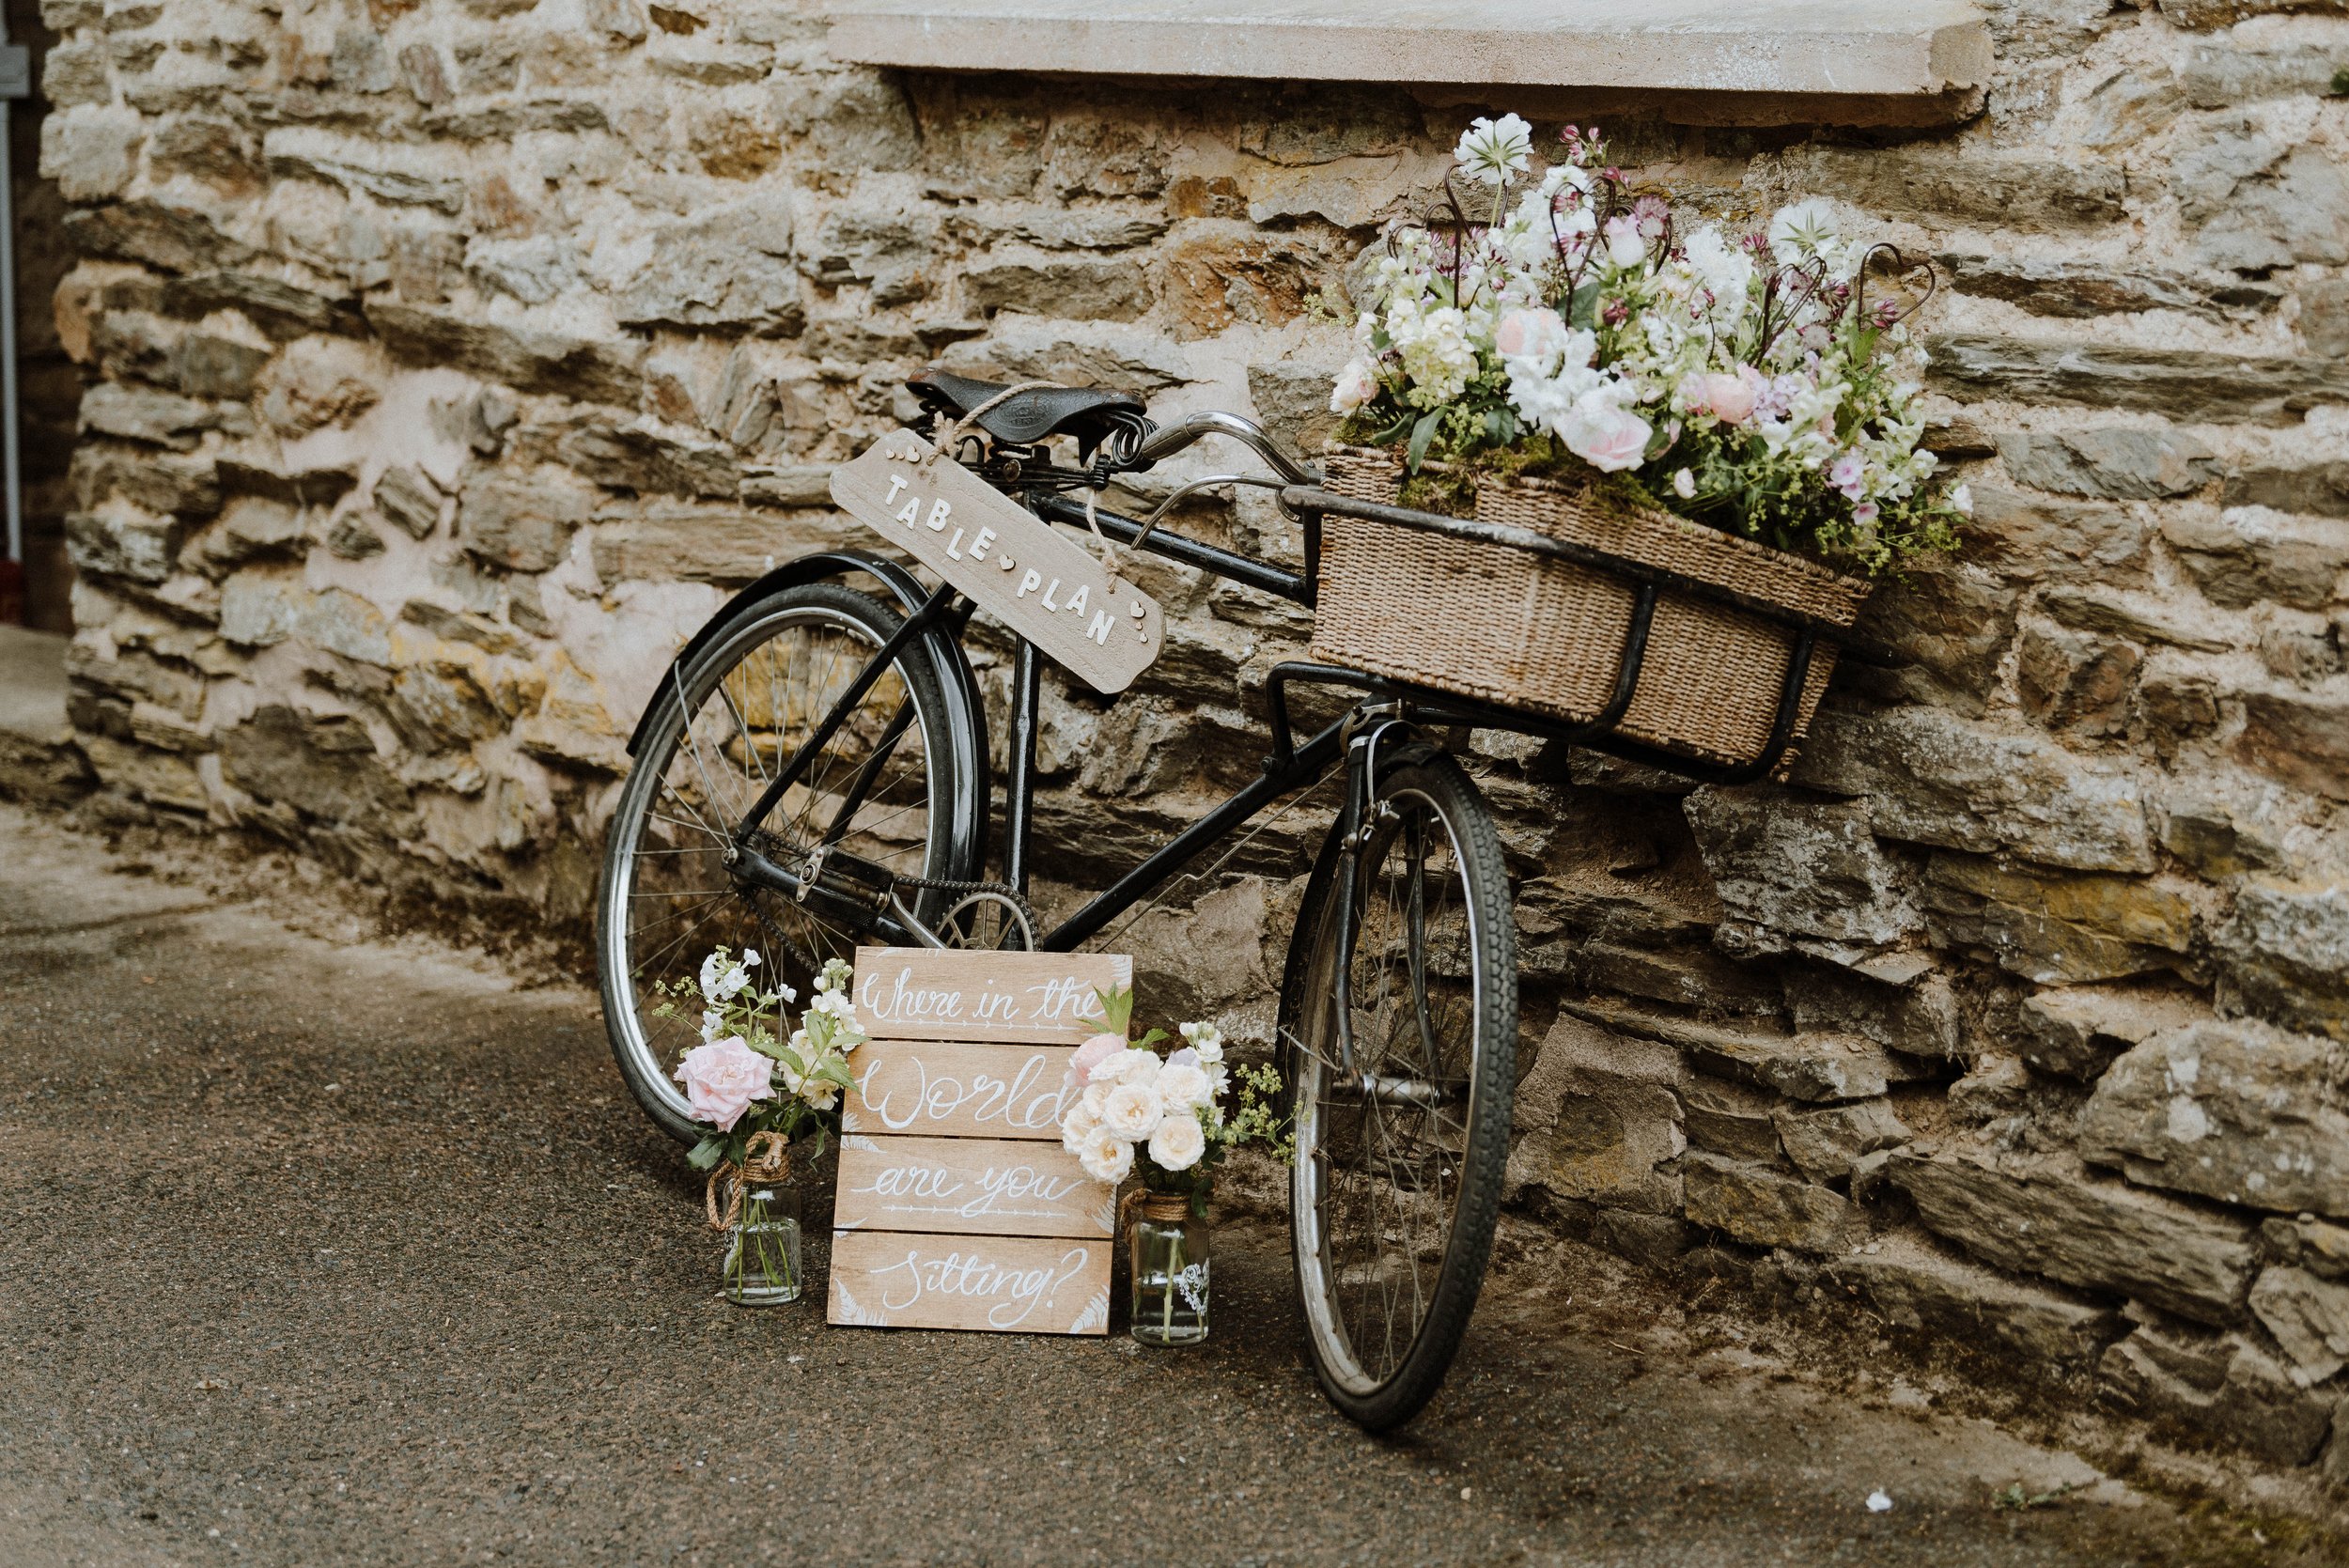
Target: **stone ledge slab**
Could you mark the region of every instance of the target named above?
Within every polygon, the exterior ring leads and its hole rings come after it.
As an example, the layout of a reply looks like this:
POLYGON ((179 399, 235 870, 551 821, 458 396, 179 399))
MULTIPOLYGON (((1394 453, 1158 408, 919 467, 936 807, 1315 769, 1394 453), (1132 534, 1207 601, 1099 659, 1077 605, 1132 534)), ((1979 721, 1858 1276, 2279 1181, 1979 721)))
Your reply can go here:
POLYGON ((1931 0, 1892 8, 1859 0, 1657 0, 1634 18, 1602 0, 1471 0, 1467 4, 1374 4, 1367 0, 1264 0, 1242 10, 1211 0, 853 0, 832 9, 831 54, 848 62, 913 68, 1121 75, 1543 85, 1837 95, 1930 95, 1983 85, 1993 67, 1990 33, 1971 0, 1931 0))

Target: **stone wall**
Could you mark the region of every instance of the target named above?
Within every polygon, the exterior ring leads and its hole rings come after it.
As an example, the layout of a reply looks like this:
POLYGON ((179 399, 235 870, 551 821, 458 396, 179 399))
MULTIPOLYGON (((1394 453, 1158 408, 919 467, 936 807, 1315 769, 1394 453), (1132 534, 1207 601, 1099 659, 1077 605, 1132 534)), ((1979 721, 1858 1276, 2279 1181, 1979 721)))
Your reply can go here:
MULTIPOLYGON (((2349 1480, 2349 21, 2244 0, 2032 0, 1992 7, 2001 63, 1990 90, 1928 128, 1833 129, 1828 107, 1694 100, 1608 106, 1623 163, 1719 215, 1816 192, 1847 203, 1850 223, 1934 258, 1937 444, 1970 478, 1979 509, 1967 553, 1880 594, 1791 784, 1724 792, 1489 736, 1474 756, 1521 878, 1528 1057, 1513 1178, 1518 1210, 1665 1268, 1721 1270, 2001 1356, 2026 1378, 2349 1480)), ((626 731, 677 639, 767 564, 843 534, 821 505, 826 468, 910 410, 899 379, 924 363, 1141 389, 1159 412, 1249 407, 1310 442, 1344 334, 1310 312, 1383 217, 1423 201, 1465 112, 1384 92, 1247 85, 1199 90, 886 74, 832 64, 813 9, 739 0, 375 0, 369 5, 51 0, 44 156, 81 260, 56 296, 62 344, 94 373, 74 453, 74 720, 110 810, 282 838, 439 907, 578 927, 626 731)), ((1128 857, 1256 766, 1263 672, 1302 646, 1304 618, 1244 592, 1162 571, 1171 644, 1146 691, 1112 706, 1054 694, 1044 741, 1046 842, 1128 857)), ((1218 878, 1193 915, 1138 926, 1157 1008, 1220 1011, 1261 1035, 1302 837, 1292 816, 1218 878)), ((1278 518, 1250 505, 1186 514, 1211 537, 1293 553, 1278 518)))

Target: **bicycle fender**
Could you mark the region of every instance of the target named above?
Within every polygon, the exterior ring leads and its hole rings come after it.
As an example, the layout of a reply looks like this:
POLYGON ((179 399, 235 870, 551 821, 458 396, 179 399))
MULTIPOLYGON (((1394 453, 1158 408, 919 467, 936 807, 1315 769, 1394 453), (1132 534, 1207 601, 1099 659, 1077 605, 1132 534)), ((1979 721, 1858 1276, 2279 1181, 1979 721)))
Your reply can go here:
MULTIPOLYGON (((909 616, 920 608, 926 596, 911 574, 896 563, 857 550, 840 549, 805 555, 770 571, 740 590, 689 637, 664 672, 661 690, 667 690, 682 669, 735 616, 759 599, 780 590, 858 571, 880 580, 909 616)), ((627 741, 627 753, 635 756, 654 707, 648 703, 627 741)), ((967 692, 975 697, 975 684, 965 661, 959 673, 967 692)))

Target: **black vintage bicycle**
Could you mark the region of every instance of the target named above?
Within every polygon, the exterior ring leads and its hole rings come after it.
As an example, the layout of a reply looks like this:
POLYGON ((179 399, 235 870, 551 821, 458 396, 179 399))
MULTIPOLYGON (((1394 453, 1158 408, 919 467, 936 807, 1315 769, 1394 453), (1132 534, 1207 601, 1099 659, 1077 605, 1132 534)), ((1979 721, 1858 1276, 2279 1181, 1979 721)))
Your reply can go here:
POLYGON ((1276 598, 1314 605, 1322 518, 1343 515, 1598 565, 1632 580, 1639 594, 1613 702, 1589 723, 1567 724, 1336 665, 1295 660, 1270 670, 1263 696, 1268 742, 1261 773, 1054 926, 1038 932, 1028 905, 1042 660, 1033 644, 1015 640, 1001 845, 990 864, 991 766, 985 705, 962 641, 974 607, 956 590, 871 552, 843 548, 802 556, 744 589, 683 646, 629 743, 633 761, 610 829, 598 905, 600 985, 608 1032, 622 1075, 651 1119, 682 1141, 700 1136, 670 1072, 689 1026, 654 1015, 655 986, 712 945, 754 946, 802 973, 862 944, 1079 948, 1265 811, 1333 781, 1336 809, 1307 881, 1282 980, 1276 1048, 1294 1118, 1292 1250, 1315 1366, 1330 1399, 1366 1429, 1396 1427, 1429 1400, 1455 1357, 1483 1281, 1497 1221, 1516 1077, 1518 1011, 1516 930, 1502 853, 1488 806, 1445 740, 1481 727, 1583 743, 1720 783, 1761 776, 1786 750, 1802 674, 1794 672, 1768 747, 1751 766, 1719 768, 1663 754, 1610 733, 1631 701, 1657 586, 1708 595, 1719 590, 1531 531, 1346 499, 1244 417, 1207 411, 1159 427, 1130 394, 1055 385, 1016 388, 929 371, 908 383, 925 411, 913 430, 934 440, 946 420, 956 460, 1037 515, 1276 598), (1186 495, 1231 484, 1265 486, 1303 532, 1302 570, 1237 554, 1158 525, 1186 495), (1086 495, 1212 436, 1246 445, 1268 472, 1208 475, 1176 487, 1142 520, 1098 510, 1086 495), (1292 726, 1293 689, 1335 691, 1344 710, 1303 737, 1292 726))

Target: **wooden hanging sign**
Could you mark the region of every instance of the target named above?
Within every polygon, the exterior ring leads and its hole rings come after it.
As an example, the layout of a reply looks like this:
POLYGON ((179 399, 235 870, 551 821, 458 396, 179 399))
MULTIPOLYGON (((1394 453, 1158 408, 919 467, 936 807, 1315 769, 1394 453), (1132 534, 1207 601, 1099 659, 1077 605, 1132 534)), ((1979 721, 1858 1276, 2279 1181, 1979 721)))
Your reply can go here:
POLYGON ((1058 1142, 1067 1059, 1094 1028, 1083 1020, 1100 991, 1131 985, 1131 959, 1124 955, 860 948, 850 991, 869 1039, 850 1059, 855 1084, 845 1098, 827 1321, 838 1325, 1106 1335, 1115 1198, 1114 1185, 1093 1180, 1058 1142))
POLYGON ((1106 695, 1122 691, 1155 660, 1162 644, 1162 614, 1157 603, 1130 582, 1112 579, 1093 551, 1005 496, 907 429, 891 431, 832 474, 831 492, 836 505, 941 577, 1038 649, 1106 695))

